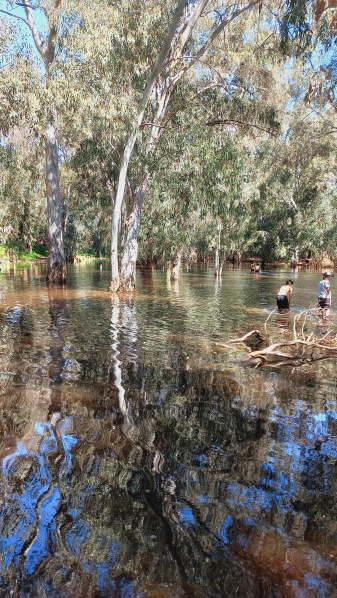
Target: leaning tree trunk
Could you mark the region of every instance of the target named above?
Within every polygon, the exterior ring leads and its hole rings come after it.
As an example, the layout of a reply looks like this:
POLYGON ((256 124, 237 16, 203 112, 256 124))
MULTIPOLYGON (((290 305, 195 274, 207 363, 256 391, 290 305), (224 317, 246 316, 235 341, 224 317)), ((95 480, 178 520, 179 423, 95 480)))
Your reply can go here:
POLYGON ((60 193, 58 167, 58 148, 56 131, 54 125, 48 123, 46 130, 46 182, 47 202, 48 224, 48 236, 49 252, 47 274, 47 282, 61 284, 66 282, 67 274, 63 243, 60 193))
POLYGON ((128 168, 129 163, 135 142, 142 122, 146 107, 152 91, 157 79, 164 67, 166 59, 169 53, 172 41, 174 38, 180 18, 187 4, 188 0, 179 0, 178 5, 174 14, 157 60, 147 82, 140 104, 137 120, 126 144, 121 162, 118 185, 115 202, 112 215, 111 232, 111 278, 110 291, 115 293, 118 289, 120 284, 120 279, 118 265, 118 228, 128 168))
POLYGON ((136 266, 138 251, 138 243, 141 215, 144 199, 145 192, 147 185, 147 180, 137 192, 134 207, 127 221, 127 234, 125 242, 120 274, 120 289, 123 291, 130 291, 134 290, 136 283, 136 266))
POLYGON ((233 10, 231 14, 217 25, 204 43, 195 54, 174 74, 174 66, 181 61, 184 48, 194 28, 210 0, 199 0, 191 11, 186 13, 186 19, 179 33, 177 29, 180 19, 188 4, 188 0, 179 0, 178 4, 156 63, 147 82, 134 128, 129 137, 122 158, 115 204, 113 209, 111 231, 111 277, 110 292, 117 292, 120 285, 120 278, 118 266, 118 227, 128 168, 129 163, 137 136, 143 121, 145 110, 153 89, 162 72, 166 68, 164 79, 157 87, 156 92, 159 93, 160 87, 164 88, 161 105, 159 107, 154 127, 160 126, 166 110, 173 88, 183 76, 191 67, 199 62, 213 42, 231 22, 243 13, 248 11, 261 0, 252 0, 242 7, 233 10), (166 60, 171 51, 170 61, 166 60), (174 46, 170 46, 175 41, 174 46))
MULTIPOLYGON (((113 208, 111 224, 111 248, 110 252, 111 262, 111 275, 110 292, 116 292, 119 288, 120 284, 120 280, 118 262, 118 241, 119 225, 122 206, 126 181, 128 166, 132 152, 137 136, 137 129, 136 129, 130 136, 126 145, 122 159, 119 176, 118 186, 113 208)), ((143 117, 144 110, 139 117, 140 123, 143 117)))

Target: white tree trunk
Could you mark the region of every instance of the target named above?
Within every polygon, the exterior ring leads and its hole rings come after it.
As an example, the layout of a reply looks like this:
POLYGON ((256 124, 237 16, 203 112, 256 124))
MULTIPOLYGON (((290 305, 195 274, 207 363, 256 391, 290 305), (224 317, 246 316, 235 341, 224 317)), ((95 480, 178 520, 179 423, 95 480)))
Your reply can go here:
POLYGON ((48 236, 49 252, 47 272, 47 281, 51 283, 65 283, 67 276, 67 271, 64 252, 62 226, 61 208, 59 182, 58 163, 58 147, 56 130, 54 124, 48 123, 46 130, 46 181, 47 203, 48 229, 48 236))
MULTIPOLYGON (((53 122, 49 121, 46 125, 46 182, 47 204, 48 233, 49 253, 47 273, 47 281, 51 283, 66 283, 67 271, 65 260, 63 241, 60 194, 58 164, 58 143, 56 125, 56 117, 53 122)), ((21 4, 25 10, 26 18, 25 22, 30 31, 37 50, 43 60, 45 68, 46 86, 48 87, 50 80, 50 68, 54 61, 57 35, 57 28, 61 15, 61 10, 62 0, 54 0, 53 5, 53 22, 49 23, 49 31, 46 39, 41 38, 34 18, 33 8, 28 0, 23 0, 21 4)), ((51 109, 56 113, 55 105, 51 109)))
POLYGON ((121 163, 116 197, 112 216, 111 233, 111 279, 110 292, 117 292, 120 282, 118 266, 118 226, 125 187, 128 167, 133 148, 138 134, 139 128, 142 123, 146 106, 155 83, 163 68, 173 40, 181 16, 187 4, 188 0, 179 0, 178 5, 168 31, 167 35, 156 63, 147 83, 141 102, 136 124, 126 144, 121 163))
POLYGON ((221 240, 222 224, 220 220, 219 219, 218 223, 217 248, 216 249, 215 255, 214 272, 215 276, 219 276, 221 274, 220 271, 220 256, 221 240))
POLYGON ((127 233, 124 248, 123 256, 121 264, 120 285, 120 289, 124 291, 131 291, 135 288, 136 282, 136 266, 138 251, 138 241, 140 225, 141 215, 147 182, 145 182, 141 189, 137 193, 134 207, 127 221, 127 233))
POLYGON ((215 255, 214 268, 214 272, 215 276, 218 276, 219 272, 219 252, 218 248, 216 248, 215 255))
POLYGON ((126 144, 121 163, 116 199, 113 211, 111 231, 111 279, 110 292, 117 292, 121 281, 118 266, 118 225, 124 193, 129 162, 149 98, 156 83, 165 66, 167 67, 164 79, 157 87, 157 93, 158 109, 149 145, 150 150, 159 134, 159 126, 165 114, 173 88, 188 70, 199 61, 213 42, 222 32, 228 24, 260 2, 260 0, 252 0, 240 8, 233 11, 227 19, 223 19, 220 24, 216 26, 210 34, 207 40, 194 56, 189 58, 182 68, 178 68, 177 72, 173 72, 175 68, 180 62, 185 45, 209 0, 199 0, 192 8, 179 33, 177 31, 178 24, 185 8, 188 4, 188 0, 179 0, 179 2, 157 61, 147 83, 141 102, 136 124, 126 144), (166 66, 166 59, 171 49, 170 62, 166 66))
POLYGON ((180 246, 177 250, 173 263, 172 271, 170 277, 173 282, 179 278, 180 269, 181 267, 182 249, 180 246))

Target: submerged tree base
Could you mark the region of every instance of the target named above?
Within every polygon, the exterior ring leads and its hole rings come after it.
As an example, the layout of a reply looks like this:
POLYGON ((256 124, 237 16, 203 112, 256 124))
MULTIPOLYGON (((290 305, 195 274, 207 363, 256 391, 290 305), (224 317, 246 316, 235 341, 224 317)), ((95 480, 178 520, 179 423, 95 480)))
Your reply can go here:
POLYGON ((116 277, 112 279, 109 288, 109 292, 114 294, 117 293, 131 293, 135 291, 135 278, 132 274, 125 277, 116 277))
POLYGON ((67 268, 65 264, 61 266, 53 266, 51 269, 48 264, 48 270, 46 278, 47 283, 50 284, 65 284, 67 279, 67 268))

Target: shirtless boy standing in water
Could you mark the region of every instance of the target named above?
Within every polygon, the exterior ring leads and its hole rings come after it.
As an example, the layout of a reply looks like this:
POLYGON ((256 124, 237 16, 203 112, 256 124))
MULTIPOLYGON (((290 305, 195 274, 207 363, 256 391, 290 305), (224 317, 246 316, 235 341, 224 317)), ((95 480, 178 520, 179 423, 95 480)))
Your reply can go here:
POLYGON ((285 284, 281 286, 276 297, 277 305, 279 311, 288 310, 290 309, 291 300, 293 292, 293 284, 294 284, 292 280, 287 280, 285 284))

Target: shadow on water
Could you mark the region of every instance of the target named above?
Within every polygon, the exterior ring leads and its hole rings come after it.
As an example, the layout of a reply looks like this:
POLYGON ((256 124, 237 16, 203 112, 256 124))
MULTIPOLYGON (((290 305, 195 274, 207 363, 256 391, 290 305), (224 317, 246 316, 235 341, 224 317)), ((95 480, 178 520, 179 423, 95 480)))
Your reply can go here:
MULTIPOLYGON (((243 271, 224 271, 223 281, 214 281, 213 272, 191 269, 173 286, 164 272, 153 270, 140 273, 139 290, 134 298, 112 298, 94 287, 104 288, 109 274, 94 266, 77 266, 71 271, 68 289, 44 289, 43 272, 22 278, 8 274, 1 290, 7 307, 1 312, 0 381, 1 500, 0 517, 0 596, 105 597, 272 597, 333 596, 336 588, 337 486, 337 432, 335 363, 321 365, 314 371, 257 371, 236 366, 232 355, 217 349, 214 341, 248 331, 252 324, 261 328, 273 305, 276 283, 272 276, 248 282, 243 271), (231 309, 237 296, 243 298, 235 321, 231 309)), ((289 333, 290 319, 277 314, 272 325, 289 333)))

